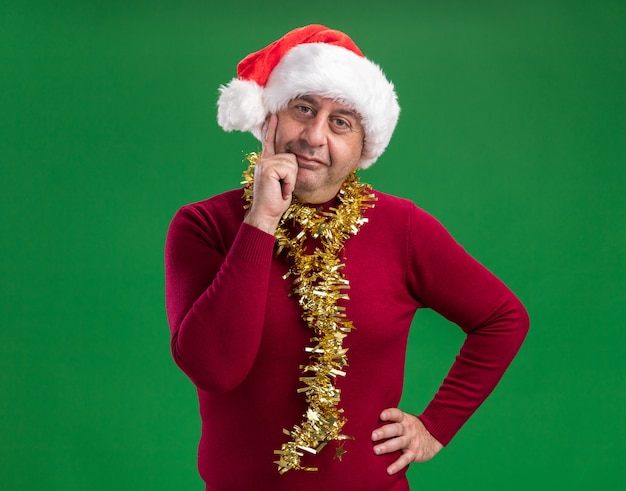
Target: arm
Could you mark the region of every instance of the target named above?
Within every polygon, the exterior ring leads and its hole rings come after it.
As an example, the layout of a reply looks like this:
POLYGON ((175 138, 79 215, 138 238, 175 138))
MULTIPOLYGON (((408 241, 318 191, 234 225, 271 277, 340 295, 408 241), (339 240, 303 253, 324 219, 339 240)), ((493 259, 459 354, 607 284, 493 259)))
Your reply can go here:
POLYGON ((253 364, 261 339, 274 241, 273 234, 282 215, 289 205, 297 171, 295 156, 288 154, 275 155, 274 146, 278 118, 271 116, 263 144, 263 156, 255 166, 254 197, 252 206, 240 225, 232 244, 225 237, 227 228, 237 225, 230 209, 214 209, 211 214, 201 213, 192 207, 185 207, 174 217, 168 233, 166 248, 166 303, 171 332, 171 348, 175 361, 198 387, 207 391, 227 391, 237 386, 245 377, 253 364))
POLYGON ((208 391, 227 391, 238 385, 247 374, 254 360, 260 342, 266 305, 267 289, 274 242, 274 237, 246 224, 241 225, 232 245, 225 256, 218 244, 220 237, 194 209, 187 207, 178 212, 171 223, 166 244, 166 303, 171 332, 171 350, 176 363, 199 388, 208 391))
POLYGON ((423 461, 433 457, 443 445, 447 445, 454 435, 494 389, 522 344, 529 326, 527 313, 515 295, 497 278, 468 254, 464 250, 435 219, 418 210, 412 215, 410 257, 408 283, 421 302, 460 326, 468 336, 440 389, 419 418, 400 412, 384 410, 380 420, 391 422, 375 431, 375 441, 391 439, 374 447, 383 453, 402 450, 403 454, 389 469, 390 473, 396 472, 413 461, 423 461))
POLYGON ((420 283, 419 295, 424 304, 458 325, 466 334, 466 338, 455 361, 437 393, 420 417, 425 426, 442 444, 447 445, 456 433, 494 389, 520 348, 529 328, 528 314, 518 298, 495 276, 466 252, 435 219, 427 215, 418 221, 415 233, 421 236, 421 240, 415 240, 415 281, 420 283))

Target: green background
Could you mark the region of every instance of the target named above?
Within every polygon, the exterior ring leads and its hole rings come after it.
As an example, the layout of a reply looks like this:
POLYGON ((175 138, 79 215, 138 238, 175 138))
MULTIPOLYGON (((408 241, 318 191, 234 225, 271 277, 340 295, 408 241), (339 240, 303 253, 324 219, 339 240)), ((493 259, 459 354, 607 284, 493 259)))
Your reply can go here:
MULTIPOLYGON (((239 185, 242 153, 259 148, 252 136, 224 133, 215 123, 216 88, 234 77, 236 62, 294 27, 316 21, 347 32, 395 83, 403 113, 387 153, 362 178, 378 189, 410 198, 440 219, 471 253, 507 282, 527 306, 533 323, 528 339, 500 386, 445 450, 432 462, 413 466, 409 473, 413 488, 446 490, 557 489, 617 489, 625 482, 625 319, 626 1, 462 1, 273 3, 243 0, 215 5, 197 1, 0 1, 0 324, 0 489, 12 490, 82 490, 203 489, 195 468, 199 421, 194 387, 171 361, 163 298, 163 245, 168 222, 179 206, 239 185)), ((433 395, 462 340, 458 329, 428 311, 416 317, 410 343, 404 409, 419 412, 433 395)))

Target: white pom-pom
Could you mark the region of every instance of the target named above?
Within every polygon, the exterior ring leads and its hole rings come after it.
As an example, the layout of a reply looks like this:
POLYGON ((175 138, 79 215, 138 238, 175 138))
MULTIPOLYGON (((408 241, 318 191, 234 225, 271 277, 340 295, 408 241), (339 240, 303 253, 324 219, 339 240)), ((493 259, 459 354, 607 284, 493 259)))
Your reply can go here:
POLYGON ((263 89, 256 82, 244 80, 234 79, 228 85, 220 87, 220 95, 218 101, 218 124, 226 131, 231 131, 236 130, 245 132, 250 131, 254 133, 258 132, 264 123, 266 116, 266 110, 263 104, 263 89))

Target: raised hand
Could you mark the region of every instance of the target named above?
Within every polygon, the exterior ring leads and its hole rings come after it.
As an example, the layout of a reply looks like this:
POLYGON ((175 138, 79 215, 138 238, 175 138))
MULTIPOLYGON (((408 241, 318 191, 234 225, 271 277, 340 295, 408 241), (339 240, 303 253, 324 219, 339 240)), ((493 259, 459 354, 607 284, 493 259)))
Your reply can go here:
POLYGON ((253 196, 253 204, 243 221, 273 235, 283 214, 291 204, 292 196, 295 186, 298 169, 298 165, 295 155, 290 153, 282 153, 276 154, 275 143, 278 121, 278 117, 274 114, 269 117, 263 143, 262 154, 255 165, 253 196))

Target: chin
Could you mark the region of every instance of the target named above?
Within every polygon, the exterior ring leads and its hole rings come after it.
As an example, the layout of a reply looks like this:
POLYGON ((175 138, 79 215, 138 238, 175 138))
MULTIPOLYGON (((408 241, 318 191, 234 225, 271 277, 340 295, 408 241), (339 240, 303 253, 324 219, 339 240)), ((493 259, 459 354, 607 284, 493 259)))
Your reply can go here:
POLYGON ((296 181, 295 188, 295 192, 313 192, 320 187, 317 179, 315 179, 315 176, 308 175, 308 176, 302 174, 309 174, 300 172, 299 173, 296 181))

